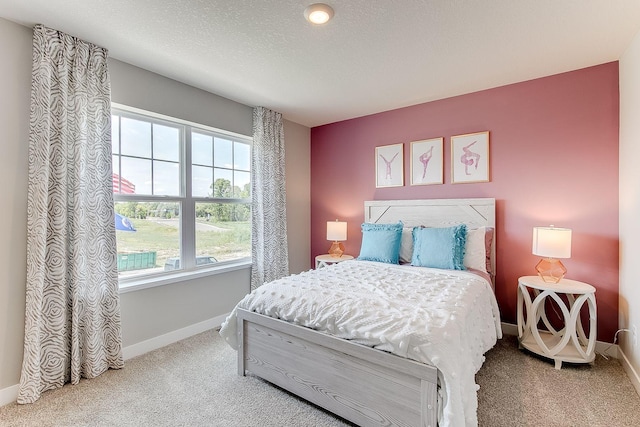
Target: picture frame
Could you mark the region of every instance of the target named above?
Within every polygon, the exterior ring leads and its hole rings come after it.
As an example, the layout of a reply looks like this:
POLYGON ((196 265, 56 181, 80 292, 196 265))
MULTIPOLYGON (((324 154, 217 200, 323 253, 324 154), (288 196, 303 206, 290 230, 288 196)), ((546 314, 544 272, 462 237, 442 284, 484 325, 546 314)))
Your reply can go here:
POLYGON ((425 140, 413 141, 410 144, 410 176, 411 178, 410 185, 423 185, 444 184, 444 173, 443 168, 444 158, 443 154, 444 138, 440 137, 425 140))
POLYGON ((489 155, 489 131, 452 136, 451 139, 451 174, 452 184, 465 183, 490 182, 489 155))
POLYGON ((404 186, 404 156, 403 143, 382 146, 375 147, 376 188, 404 186))

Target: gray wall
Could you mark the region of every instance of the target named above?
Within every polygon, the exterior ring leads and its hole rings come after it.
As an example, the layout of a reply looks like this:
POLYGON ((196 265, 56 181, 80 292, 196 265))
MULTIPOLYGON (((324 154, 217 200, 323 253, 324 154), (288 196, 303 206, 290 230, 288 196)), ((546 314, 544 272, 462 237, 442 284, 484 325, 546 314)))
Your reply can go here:
POLYGON ((286 164, 287 217, 288 237, 288 249, 290 273, 297 274, 310 268, 310 190, 310 128, 288 121, 284 121, 286 164))
POLYGON ((252 107, 244 105, 159 75, 120 61, 110 58, 109 62, 112 96, 112 102, 118 103, 226 130, 249 136, 252 136, 252 107))
MULTIPOLYGON (((15 386, 19 382, 23 347, 26 268, 26 201, 28 178, 28 131, 31 70, 31 29, 0 18, 0 142, 2 149, 0 160, 0 199, 3 203, 0 225, 0 341, 0 404, 17 391, 15 386)), ((125 348, 226 314, 249 289, 249 268, 121 294, 123 338, 125 348)), ((252 135, 252 108, 113 59, 110 64, 113 103, 119 103, 247 135, 252 135)), ((291 272, 299 272, 309 268, 310 239, 309 174, 310 132, 306 127, 285 120, 289 249, 291 272)))
POLYGON ((19 380, 22 359, 24 328, 25 288, 26 276, 26 239, 29 108, 31 76, 31 58, 32 30, 0 18, 0 145, 2 153, 0 157, 0 197, 2 204, 0 219, 0 394, 4 388, 15 385, 19 380))
MULTIPOLYGON (((125 347, 210 319, 230 311, 234 304, 249 291, 249 268, 243 270, 125 293, 121 294, 123 341, 125 347)), ((111 58, 109 64, 113 102, 122 104, 247 135, 252 134, 252 108, 186 85, 111 58)))
MULTIPOLYGON (((640 225, 638 221, 640 214, 640 170, 637 164, 640 152, 640 33, 638 33, 620 60, 620 124, 619 181, 620 219, 619 223, 620 253, 619 327, 640 330, 640 270, 635 266, 640 250, 640 225)), ((633 345, 632 333, 621 333, 620 350, 624 353, 623 366, 629 375, 636 389, 640 394, 640 344, 633 345)))

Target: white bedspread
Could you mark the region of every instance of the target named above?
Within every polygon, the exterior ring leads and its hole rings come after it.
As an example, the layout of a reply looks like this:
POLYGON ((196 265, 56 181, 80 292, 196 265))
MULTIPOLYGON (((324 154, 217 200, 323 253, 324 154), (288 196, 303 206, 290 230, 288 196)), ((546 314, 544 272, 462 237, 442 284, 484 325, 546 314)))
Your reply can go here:
MULTIPOLYGON (((444 399, 442 426, 477 426, 477 402, 475 374, 484 362, 484 353, 491 348, 502 335, 498 307, 490 284, 483 278, 470 272, 444 270, 386 264, 366 261, 349 261, 287 277, 264 285, 245 297, 237 306, 304 326, 438 367, 444 399)), ((236 314, 235 308, 223 325, 220 334, 232 347, 237 349, 236 314)))

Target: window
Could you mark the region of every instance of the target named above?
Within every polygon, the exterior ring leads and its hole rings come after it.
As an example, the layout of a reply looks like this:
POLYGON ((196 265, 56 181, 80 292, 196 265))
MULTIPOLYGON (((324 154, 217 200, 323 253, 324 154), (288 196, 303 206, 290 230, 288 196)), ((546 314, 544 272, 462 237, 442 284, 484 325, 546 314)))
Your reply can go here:
POLYGON ((143 114, 115 108, 112 112, 113 190, 115 205, 119 276, 123 278, 170 272, 196 270, 244 259, 249 259, 251 251, 251 234, 250 173, 251 139, 246 137, 149 113, 143 114))

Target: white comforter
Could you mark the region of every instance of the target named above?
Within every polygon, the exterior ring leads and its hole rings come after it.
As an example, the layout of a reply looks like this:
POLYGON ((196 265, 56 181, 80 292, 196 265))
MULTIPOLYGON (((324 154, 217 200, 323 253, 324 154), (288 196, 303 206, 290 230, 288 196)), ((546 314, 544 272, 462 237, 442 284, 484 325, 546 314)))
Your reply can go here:
MULTIPOLYGON (((475 375, 485 359, 483 354, 492 347, 501 336, 499 311, 491 286, 484 278, 469 272, 394 265, 364 261, 348 261, 290 276, 264 285, 245 297, 237 306, 242 308, 291 322, 438 367, 444 399, 443 416, 439 423, 444 426, 477 426, 477 401, 475 375)), ((237 349, 236 314, 235 308, 223 325, 220 334, 232 347, 237 349)))

